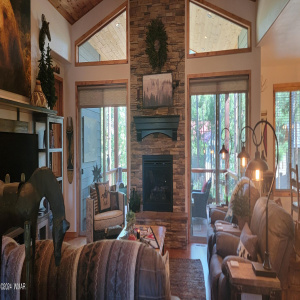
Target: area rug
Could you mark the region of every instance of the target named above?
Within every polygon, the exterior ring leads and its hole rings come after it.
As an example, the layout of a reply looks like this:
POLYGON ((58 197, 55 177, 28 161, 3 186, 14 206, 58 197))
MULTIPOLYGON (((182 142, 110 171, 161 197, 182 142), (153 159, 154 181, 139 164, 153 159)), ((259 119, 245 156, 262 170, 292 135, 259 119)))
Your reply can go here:
POLYGON ((201 262, 199 259, 188 259, 174 258, 170 258, 169 261, 170 274, 171 294, 178 297, 182 300, 188 300, 193 299, 206 300, 206 295, 205 284, 203 270, 201 262))

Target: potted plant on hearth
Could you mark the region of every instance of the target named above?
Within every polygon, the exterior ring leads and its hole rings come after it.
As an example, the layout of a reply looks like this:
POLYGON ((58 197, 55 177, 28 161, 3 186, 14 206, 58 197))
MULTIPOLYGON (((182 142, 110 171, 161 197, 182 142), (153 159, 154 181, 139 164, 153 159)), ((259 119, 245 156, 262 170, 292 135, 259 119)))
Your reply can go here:
POLYGON ((129 209, 136 213, 140 211, 140 207, 141 199, 140 195, 136 192, 134 188, 131 191, 129 201, 129 209))
POLYGON ((126 215, 126 231, 129 233, 133 233, 134 229, 134 224, 135 226, 136 220, 135 213, 133 211, 129 210, 129 211, 126 215))
POLYGON ((94 167, 93 165, 93 182, 100 182, 101 178, 102 178, 101 169, 101 165, 98 167, 97 163, 94 167))

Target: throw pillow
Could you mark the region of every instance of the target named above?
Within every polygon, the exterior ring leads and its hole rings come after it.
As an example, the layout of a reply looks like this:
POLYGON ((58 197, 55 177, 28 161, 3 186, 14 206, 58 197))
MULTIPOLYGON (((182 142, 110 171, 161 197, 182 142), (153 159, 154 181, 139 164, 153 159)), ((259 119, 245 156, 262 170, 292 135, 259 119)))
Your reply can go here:
POLYGON ((98 197, 98 205, 99 213, 105 212, 110 210, 110 205, 111 207, 110 200, 109 183, 108 181, 105 183, 101 183, 99 182, 95 183, 97 193, 98 197))
POLYGON ((110 206, 111 210, 119 210, 118 192, 112 192, 111 190, 110 195, 110 206))
POLYGON ((246 259, 253 261, 257 261, 258 243, 258 239, 256 235, 253 235, 248 225, 248 223, 245 223, 240 237, 240 241, 237 250, 237 255, 246 259))
POLYGON ((98 198, 96 188, 92 186, 90 186, 90 197, 93 201, 94 205, 94 213, 95 215, 99 213, 98 202, 98 198))
POLYGON ((206 190, 207 185, 207 181, 203 184, 201 192, 205 192, 206 190))

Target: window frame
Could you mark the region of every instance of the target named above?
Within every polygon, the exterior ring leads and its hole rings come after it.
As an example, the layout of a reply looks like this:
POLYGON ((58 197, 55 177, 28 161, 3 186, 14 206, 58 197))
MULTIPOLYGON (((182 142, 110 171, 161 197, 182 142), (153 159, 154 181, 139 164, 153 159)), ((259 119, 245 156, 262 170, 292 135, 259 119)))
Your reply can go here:
POLYGON ((75 41, 75 67, 86 66, 94 66, 114 64, 124 64, 128 63, 128 6, 127 1, 122 4, 110 14, 102 20, 89 30, 83 35, 75 41), (85 62, 79 62, 79 47, 83 44, 92 36, 98 32, 102 29, 109 23, 124 12, 125 11, 126 13, 126 59, 114 60, 103 61, 85 62))
POLYGON ((251 26, 251 22, 248 21, 231 13, 212 4, 204 0, 187 0, 187 23, 186 46, 186 54, 188 59, 214 56, 232 54, 252 52, 252 39, 251 37, 252 33, 251 26), (191 54, 189 53, 190 37, 190 2, 203 8, 223 18, 227 19, 227 20, 245 28, 248 30, 248 47, 246 48, 237 49, 223 50, 207 52, 197 53, 191 54))
MULTIPOLYGON (((288 92, 290 93, 294 91, 300 91, 300 82, 293 82, 295 83, 290 83, 274 84, 273 87, 273 112, 274 116, 273 125, 276 133, 276 113, 275 109, 276 109, 275 105, 276 101, 276 93, 279 92, 288 92)), ((276 185, 276 178, 275 176, 274 189, 274 195, 277 196, 287 197, 290 196, 290 190, 289 185, 287 189, 278 189, 276 185)), ((275 160, 276 156, 275 147, 275 138, 273 138, 273 150, 274 148, 273 157, 273 170, 275 170, 275 160)))

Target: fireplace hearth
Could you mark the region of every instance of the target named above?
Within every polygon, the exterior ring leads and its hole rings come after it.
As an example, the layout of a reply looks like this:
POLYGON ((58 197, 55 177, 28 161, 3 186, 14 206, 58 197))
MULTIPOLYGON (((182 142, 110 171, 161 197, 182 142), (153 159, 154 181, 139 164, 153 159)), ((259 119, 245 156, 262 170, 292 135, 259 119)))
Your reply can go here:
POLYGON ((173 212, 173 155, 143 155, 142 159, 143 163, 143 211, 173 212))

